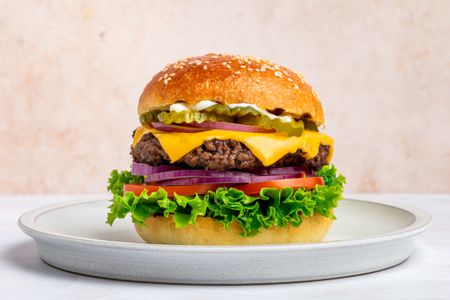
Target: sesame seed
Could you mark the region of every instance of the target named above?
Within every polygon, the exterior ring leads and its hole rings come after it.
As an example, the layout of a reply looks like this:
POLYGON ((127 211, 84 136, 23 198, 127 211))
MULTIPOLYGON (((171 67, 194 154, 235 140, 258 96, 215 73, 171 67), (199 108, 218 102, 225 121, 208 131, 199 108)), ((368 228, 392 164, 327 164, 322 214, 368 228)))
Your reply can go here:
POLYGON ((246 65, 241 65, 240 69, 241 68, 246 68, 246 65))
POLYGON ((225 65, 223 66, 227 65, 227 62, 222 62, 221 65, 225 65))
POLYGON ((273 73, 275 74, 275 76, 282 78, 283 76, 281 72, 277 71, 273 73))
POLYGON ((236 72, 234 73, 238 75, 242 73, 240 71, 236 71, 236 72))
POLYGON ((288 78, 289 83, 290 82, 292 82, 294 81, 290 78, 288 78))
POLYGON ((304 79, 304 76, 300 73, 296 72, 296 74, 299 78, 300 76, 300 79, 304 79))
POLYGON ((173 73, 170 73, 169 76, 175 76, 177 74, 173 73))
POLYGON ((169 76, 166 72, 166 74, 164 74, 163 78, 165 79, 169 76))
POLYGON ((255 69, 251 68, 248 68, 249 71, 253 71, 255 69))
POLYGON ((204 65, 203 68, 203 70, 207 70, 207 65, 204 65))
POLYGON ((225 66, 229 69, 231 69, 231 65, 227 65, 225 66))
POLYGON ((222 57, 226 57, 227 55, 224 53, 220 54, 222 57))
POLYGON ((159 83, 163 78, 164 77, 159 77, 158 80, 159 83))
POLYGON ((260 61, 261 63, 261 59, 257 57, 251 56, 249 54, 248 58, 255 61, 259 63, 260 61))
POLYGON ((295 84, 294 89, 299 90, 299 88, 297 84, 295 84))

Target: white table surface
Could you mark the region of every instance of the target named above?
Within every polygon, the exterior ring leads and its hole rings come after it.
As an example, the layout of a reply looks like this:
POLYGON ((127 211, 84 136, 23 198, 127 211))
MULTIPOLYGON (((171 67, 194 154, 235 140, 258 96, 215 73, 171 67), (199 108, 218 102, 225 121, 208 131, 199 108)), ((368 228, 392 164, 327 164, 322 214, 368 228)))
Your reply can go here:
POLYGON ((74 274, 53 268, 40 260, 33 240, 18 229, 17 220, 20 215, 31 209, 44 205, 79 199, 102 199, 106 196, 0 196, 0 299, 127 299, 131 300, 144 299, 178 299, 182 300, 195 299, 315 299, 441 299, 450 299, 450 194, 431 195, 427 194, 399 195, 351 194, 346 197, 395 204, 410 204, 428 211, 433 215, 433 224, 430 229, 416 239, 416 249, 408 260, 396 267, 375 273, 338 279, 299 283, 238 286, 200 286, 157 284, 130 282, 103 279, 74 274))

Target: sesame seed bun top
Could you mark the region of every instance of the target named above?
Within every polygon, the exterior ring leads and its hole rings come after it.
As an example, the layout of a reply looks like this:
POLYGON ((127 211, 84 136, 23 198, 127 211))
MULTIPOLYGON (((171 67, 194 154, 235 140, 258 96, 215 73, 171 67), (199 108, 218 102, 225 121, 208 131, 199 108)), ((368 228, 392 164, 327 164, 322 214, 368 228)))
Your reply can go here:
POLYGON ((163 70, 155 75, 145 88, 139 100, 138 111, 139 115, 179 101, 183 101, 192 105, 203 100, 213 100, 223 104, 244 103, 254 104, 261 108, 268 110, 277 110, 281 109, 286 113, 298 118, 309 118, 318 125, 324 124, 324 115, 320 100, 301 74, 263 59, 245 56, 222 54, 206 54, 208 55, 187 58, 166 66, 163 70))

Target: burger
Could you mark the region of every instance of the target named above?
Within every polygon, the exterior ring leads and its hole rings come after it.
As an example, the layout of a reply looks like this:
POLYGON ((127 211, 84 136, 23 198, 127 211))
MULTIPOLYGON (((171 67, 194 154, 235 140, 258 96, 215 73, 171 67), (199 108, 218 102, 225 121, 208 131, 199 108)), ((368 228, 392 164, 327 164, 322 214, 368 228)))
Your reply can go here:
POLYGON ((113 195, 107 218, 110 225, 117 219, 130 215, 138 234, 146 243, 197 245, 230 245, 304 243, 322 241, 335 219, 334 210, 342 196, 344 179, 330 163, 333 152, 333 138, 319 131, 324 123, 324 113, 318 97, 301 74, 266 60, 248 56, 221 54, 208 54, 203 56, 187 58, 169 65, 155 75, 145 88, 139 100, 138 109, 140 125, 133 133, 131 149, 132 162, 131 169, 123 171, 113 170, 108 182, 108 189, 113 195))

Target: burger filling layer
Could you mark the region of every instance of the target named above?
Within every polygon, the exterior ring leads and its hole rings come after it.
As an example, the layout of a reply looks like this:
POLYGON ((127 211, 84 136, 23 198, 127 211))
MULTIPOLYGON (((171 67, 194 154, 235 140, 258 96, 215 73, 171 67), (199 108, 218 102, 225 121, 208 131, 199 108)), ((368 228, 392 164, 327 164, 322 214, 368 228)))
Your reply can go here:
MULTIPOLYGON (((282 160, 287 156, 288 160, 292 160, 292 153, 297 160, 293 163, 313 159, 319 155, 321 145, 328 146, 327 150, 326 161, 330 162, 333 150, 333 142, 332 138, 324 134, 314 131, 305 130, 301 136, 288 136, 283 133, 264 133, 244 132, 224 130, 209 130, 201 132, 190 133, 174 132, 168 133, 144 126, 137 128, 134 134, 133 146, 132 155, 136 158, 142 160, 143 158, 142 151, 148 150, 152 150, 148 155, 158 154, 163 161, 168 157, 171 163, 173 164, 178 162, 187 156, 192 156, 191 152, 196 153, 202 152, 206 150, 210 152, 230 152, 230 146, 237 155, 239 150, 244 150, 243 154, 248 153, 257 158, 257 162, 251 164, 258 166, 259 162, 265 167, 271 166, 282 160), (157 139, 163 152, 154 148, 156 144, 157 139), (228 142, 218 142, 214 140, 226 141, 228 142)), ((237 162, 238 169, 248 169, 249 167, 237 162)), ((240 158, 233 156, 227 159, 240 158)), ((147 161, 152 164, 153 159, 147 161)), ((214 168, 217 169, 224 169, 224 167, 214 168)), ((249 161, 243 157, 241 160, 249 161)))
MULTIPOLYGON (((234 169, 239 170, 249 170, 263 167, 263 164, 243 143, 229 139, 223 140, 214 139, 207 140, 200 146, 192 150, 174 163, 176 165, 197 169, 226 170, 234 169)), ((162 147, 158 139, 152 133, 146 133, 135 146, 131 148, 131 154, 134 162, 145 163, 154 166, 170 164, 170 157, 162 147)), ((293 153, 288 153, 270 166, 274 167, 303 166, 315 172, 328 163, 328 158, 330 154, 330 145, 319 145, 318 153, 315 157, 307 159, 304 152, 299 149, 293 153)))
POLYGON ((152 119, 135 130, 131 152, 134 161, 131 171, 112 171, 107 187, 114 195, 107 220, 109 224, 130 214, 134 223, 143 225, 150 216, 171 217, 178 229, 194 223, 198 217, 211 217, 228 228, 232 222, 237 222, 242 228, 242 237, 253 236, 270 227, 300 226, 303 217, 310 217, 317 213, 327 218, 334 218, 333 211, 342 197, 344 177, 338 174, 336 168, 329 164, 333 151, 333 139, 321 133, 306 120, 296 120, 286 123, 284 119, 278 118, 273 119, 251 107, 226 107, 215 105, 210 113, 185 111, 164 111, 157 115, 158 122, 152 119), (222 122, 216 119, 219 115, 228 118, 222 122))

